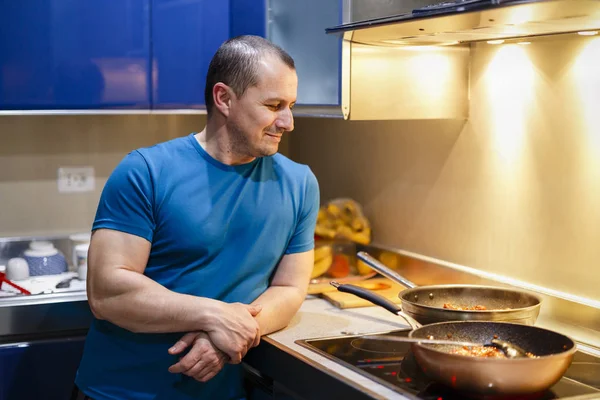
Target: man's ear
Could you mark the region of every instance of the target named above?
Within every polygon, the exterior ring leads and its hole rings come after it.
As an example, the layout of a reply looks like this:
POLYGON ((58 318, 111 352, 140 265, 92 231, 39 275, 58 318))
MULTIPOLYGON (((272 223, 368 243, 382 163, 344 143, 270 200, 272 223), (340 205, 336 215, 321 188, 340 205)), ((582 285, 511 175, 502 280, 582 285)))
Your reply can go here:
POLYGON ((230 112, 232 96, 234 96, 232 90, 228 86, 221 82, 217 82, 213 87, 213 93, 214 104, 215 108, 219 110, 224 116, 228 117, 230 112))

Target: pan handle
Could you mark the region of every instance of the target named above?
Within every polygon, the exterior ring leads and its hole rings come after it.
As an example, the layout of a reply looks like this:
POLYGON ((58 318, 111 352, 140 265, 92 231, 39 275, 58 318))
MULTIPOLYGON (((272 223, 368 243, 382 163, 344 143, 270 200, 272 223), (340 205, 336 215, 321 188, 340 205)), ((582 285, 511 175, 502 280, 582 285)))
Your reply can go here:
POLYGON ((366 263, 372 268, 379 273, 393 281, 398 283, 404 286, 410 288, 414 288, 418 286, 402 276, 395 271, 389 268, 373 257, 365 252, 362 251, 357 253, 357 257, 361 260, 366 263))
POLYGON ((413 330, 421 327, 422 325, 417 321, 403 312, 401 306, 374 292, 368 289, 350 284, 340 284, 334 281, 330 282, 330 284, 338 289, 338 291, 352 294, 364 299, 374 304, 382 307, 396 315, 400 316, 410 325, 413 330))

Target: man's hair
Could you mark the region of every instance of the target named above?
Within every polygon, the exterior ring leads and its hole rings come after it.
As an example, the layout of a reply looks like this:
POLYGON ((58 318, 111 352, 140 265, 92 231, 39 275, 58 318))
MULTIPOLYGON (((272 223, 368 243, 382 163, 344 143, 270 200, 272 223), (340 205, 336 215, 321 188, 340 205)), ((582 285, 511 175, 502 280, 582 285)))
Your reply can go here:
POLYGON ((259 36, 244 35, 229 39, 221 45, 211 60, 208 70, 205 89, 205 102, 208 115, 210 115, 214 104, 212 91, 215 84, 221 82, 232 88, 237 97, 241 97, 248 88, 258 83, 258 69, 260 61, 266 56, 276 56, 285 64, 295 71, 295 63, 291 56, 277 45, 259 36))

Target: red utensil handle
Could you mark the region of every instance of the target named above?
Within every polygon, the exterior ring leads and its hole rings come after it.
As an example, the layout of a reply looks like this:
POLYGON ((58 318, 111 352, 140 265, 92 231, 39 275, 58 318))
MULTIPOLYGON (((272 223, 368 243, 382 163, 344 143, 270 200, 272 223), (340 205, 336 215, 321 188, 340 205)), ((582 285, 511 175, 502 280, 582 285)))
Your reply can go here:
POLYGON ((0 283, 3 282, 4 282, 15 288, 21 292, 22 293, 27 295, 31 295, 31 292, 30 292, 26 289, 14 283, 7 279, 3 276, 0 276, 0 283))

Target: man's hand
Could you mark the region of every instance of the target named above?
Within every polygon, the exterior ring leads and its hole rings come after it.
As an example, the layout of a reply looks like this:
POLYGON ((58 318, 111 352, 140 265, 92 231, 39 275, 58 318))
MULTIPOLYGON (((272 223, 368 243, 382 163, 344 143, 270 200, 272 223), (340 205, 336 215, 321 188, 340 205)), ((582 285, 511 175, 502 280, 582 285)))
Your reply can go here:
POLYGON ((250 305, 239 303, 223 303, 223 307, 220 313, 215 319, 214 323, 207 331, 212 343, 219 349, 228 355, 231 364, 239 364, 249 349, 258 345, 260 340, 260 327, 254 317, 262 310, 262 306, 258 305, 250 305))
POLYGON ((169 354, 175 355, 180 353, 185 349, 192 346, 187 354, 181 358, 179 362, 169 367, 169 372, 174 373, 182 373, 193 378, 198 381, 205 382, 214 377, 223 367, 228 360, 228 356, 213 345, 208 335, 204 332, 192 332, 183 336, 174 346, 169 349, 169 354))

